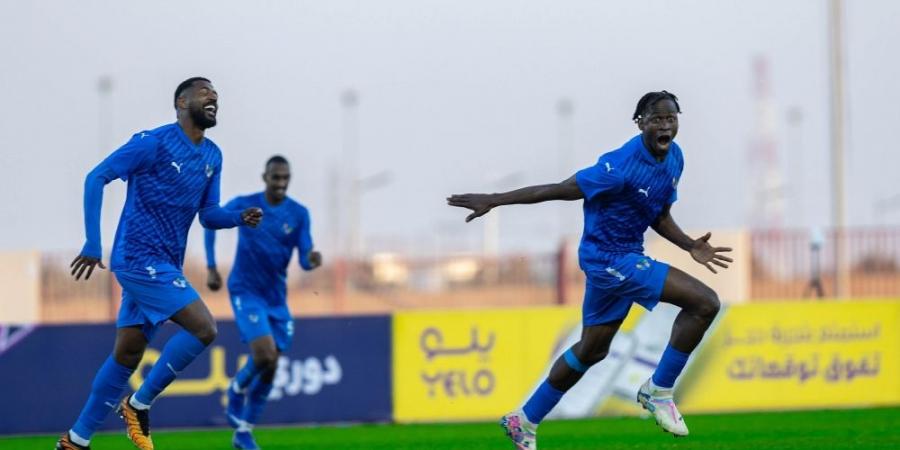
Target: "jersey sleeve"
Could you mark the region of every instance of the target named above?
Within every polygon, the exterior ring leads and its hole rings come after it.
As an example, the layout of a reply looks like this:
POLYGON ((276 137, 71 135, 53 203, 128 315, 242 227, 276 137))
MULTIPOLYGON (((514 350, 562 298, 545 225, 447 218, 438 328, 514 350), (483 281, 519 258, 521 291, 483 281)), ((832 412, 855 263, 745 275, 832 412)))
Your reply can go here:
POLYGON ((584 195, 586 201, 591 201, 603 195, 616 193, 620 191, 624 185, 624 176, 622 171, 618 168, 616 163, 611 156, 609 154, 601 156, 596 165, 581 170, 576 173, 576 181, 580 189, 584 195))
POLYGON ((130 176, 150 169, 156 157, 159 145, 159 141, 156 136, 147 132, 142 132, 136 134, 124 145, 115 151, 102 162, 115 174, 117 178, 127 181, 130 176))
MULTIPOLYGON (((211 228, 204 228, 204 242, 207 264, 207 268, 214 268, 217 266, 216 261, 215 246, 216 234, 216 230, 211 228)), ((240 197, 236 197, 228 202, 223 208, 227 210, 235 210, 239 211, 243 208, 240 207, 240 197)))
POLYGON ((235 211, 223 208, 219 205, 220 197, 221 164, 221 160, 213 169, 213 173, 206 189, 199 213, 201 225, 207 228, 217 229, 230 228, 241 225, 242 222, 240 210, 235 211))
POLYGON ((111 154, 93 169, 86 177, 84 187, 84 196, 83 203, 86 240, 80 255, 101 259, 102 255, 100 221, 103 192, 105 185, 117 178, 128 181, 129 176, 149 169, 152 165, 158 149, 158 139, 145 131, 134 135, 128 142, 111 154))
POLYGON ((309 260, 309 254, 313 248, 313 243, 311 235, 311 223, 310 216, 306 208, 302 208, 300 212, 301 220, 301 225, 298 231, 297 245, 299 256, 299 263, 304 270, 312 270, 313 268, 309 260))

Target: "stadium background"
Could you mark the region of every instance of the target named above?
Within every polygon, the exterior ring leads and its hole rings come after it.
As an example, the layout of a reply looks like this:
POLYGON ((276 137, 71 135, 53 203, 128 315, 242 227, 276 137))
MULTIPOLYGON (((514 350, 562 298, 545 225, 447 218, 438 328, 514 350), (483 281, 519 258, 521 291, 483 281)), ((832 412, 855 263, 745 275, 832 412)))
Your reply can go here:
MULTIPOLYGON (((2 200, 12 208, 0 238, 0 396, 7 406, 0 415, 0 435, 56 433, 70 425, 112 343, 120 290, 106 271, 86 283, 74 283, 66 269, 81 241, 80 183, 91 166, 135 130, 171 120, 166 100, 177 81, 196 72, 211 77, 223 94, 224 117, 211 133, 226 153, 223 197, 259 189, 260 164, 272 153, 283 153, 295 163, 291 194, 311 207, 317 244, 327 265, 308 275, 290 267, 290 305, 299 317, 295 347, 283 357, 264 423, 286 425, 489 421, 521 403, 546 373, 549 362, 577 336, 583 277, 576 265, 580 212, 575 204, 496 210, 479 222, 462 226, 463 213, 443 206, 443 196, 459 191, 498 190, 562 178, 634 133, 627 121, 635 100, 646 90, 665 88, 680 94, 685 111, 680 138, 688 163, 674 214, 695 236, 712 228, 715 243, 734 247, 737 262, 716 277, 667 244, 648 234, 647 254, 686 270, 715 287, 726 306, 679 381, 678 400, 685 414, 884 408, 888 423, 900 423, 900 192, 895 188, 897 155, 882 143, 896 121, 900 91, 888 88, 900 74, 895 55, 900 11, 894 2, 810 1, 795 2, 636 2, 502 5, 393 3, 382 9, 355 3, 238 6, 232 2, 128 6, 91 2, 76 6, 55 2, 0 6, 2 92, 11 106, 0 119, 2 200), (667 19, 683 24, 654 64, 645 55, 659 43, 639 24, 667 19), (178 50, 170 33, 186 27, 185 38, 208 52, 199 56, 178 50), (671 77, 649 75, 657 63, 671 68, 671 77), (613 45, 612 39, 627 33, 635 39, 613 45), (626 65, 635 64, 639 77, 628 78, 626 65)), ((154 409, 155 428, 223 427, 222 391, 247 352, 239 343, 225 294, 206 291, 200 234, 194 227, 185 271, 220 321, 220 338, 183 374, 154 409)), ((558 418, 638 415, 633 395, 663 352, 674 310, 663 306, 651 313, 633 309, 610 354, 552 413, 558 418)), ((108 251, 124 189, 113 184, 104 203, 104 244, 108 251)), ((217 245, 225 274, 235 237, 226 231, 217 245)), ((150 350, 135 385, 155 357, 150 350)), ((158 351, 170 328, 150 345, 158 351)), ((105 428, 120 428, 111 416, 105 428)))

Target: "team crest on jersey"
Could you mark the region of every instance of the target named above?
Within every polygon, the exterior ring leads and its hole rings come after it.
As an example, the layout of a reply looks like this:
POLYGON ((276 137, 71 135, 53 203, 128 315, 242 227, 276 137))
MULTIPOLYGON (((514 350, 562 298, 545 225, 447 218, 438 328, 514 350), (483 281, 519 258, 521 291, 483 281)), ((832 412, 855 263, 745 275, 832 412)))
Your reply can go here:
POLYGON ((206 164, 205 171, 207 178, 210 178, 213 174, 213 168, 210 164, 206 164))
POLYGON ((183 289, 187 287, 187 283, 186 279, 180 277, 174 280, 173 280, 172 284, 179 288, 183 289))
POLYGON ((283 225, 283 230, 286 235, 291 233, 292 232, 294 228, 292 228, 289 224, 285 222, 283 225))
POLYGON ((640 270, 646 270, 650 268, 650 261, 645 258, 641 260, 636 264, 636 268, 640 270))

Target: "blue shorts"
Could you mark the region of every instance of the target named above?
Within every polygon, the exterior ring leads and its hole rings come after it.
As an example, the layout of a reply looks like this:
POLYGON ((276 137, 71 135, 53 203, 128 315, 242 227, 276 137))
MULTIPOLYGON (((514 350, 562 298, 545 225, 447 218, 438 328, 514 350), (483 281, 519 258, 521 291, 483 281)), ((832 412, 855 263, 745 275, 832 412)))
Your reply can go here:
POLYGON ((231 292, 231 301, 235 318, 241 337, 242 342, 249 343, 260 337, 270 335, 273 339, 278 350, 284 352, 290 348, 294 331, 294 324, 292 319, 285 320, 276 315, 274 310, 263 297, 243 292, 237 293, 231 292))
POLYGON ((162 264, 155 266, 149 266, 144 270, 118 271, 114 273, 122 289, 122 302, 117 321, 117 328, 140 326, 148 340, 151 340, 158 327, 176 313, 200 297, 179 269, 171 265, 162 264))
POLYGON ((669 268, 668 264, 654 260, 644 255, 632 253, 612 258, 605 270, 596 270, 586 271, 587 280, 583 305, 583 326, 598 325, 624 319, 627 315, 633 302, 651 311, 659 301, 669 268))

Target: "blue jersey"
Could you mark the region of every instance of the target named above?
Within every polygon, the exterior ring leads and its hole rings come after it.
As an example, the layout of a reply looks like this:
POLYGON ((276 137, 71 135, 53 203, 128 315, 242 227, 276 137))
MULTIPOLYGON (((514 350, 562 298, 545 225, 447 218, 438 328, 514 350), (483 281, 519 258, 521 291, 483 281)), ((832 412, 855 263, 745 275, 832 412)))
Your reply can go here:
POLYGON ((218 206, 222 155, 220 149, 210 140, 205 138, 198 144, 193 143, 178 124, 174 123, 136 134, 123 146, 114 152, 88 174, 85 184, 85 223, 87 238, 82 254, 99 258, 101 254, 99 220, 103 186, 114 179, 119 178, 127 182, 127 196, 116 233, 111 259, 111 270, 150 270, 146 267, 171 265, 179 271, 182 267, 189 228, 198 212, 205 225, 220 228, 237 226, 241 221, 239 212, 228 212, 218 206))
MULTIPOLYGON (((286 274, 294 248, 298 249, 300 266, 307 271, 313 269, 307 257, 313 248, 310 230, 310 217, 307 209, 299 203, 287 197, 280 204, 273 206, 268 203, 263 192, 249 195, 236 197, 225 205, 226 210, 241 210, 251 207, 260 207, 263 211, 263 219, 257 228, 242 227, 239 233, 237 250, 232 269, 228 279, 228 288, 232 296, 242 293, 253 294, 266 300, 269 306, 282 311, 282 316, 288 315, 286 305, 286 274)), ((207 230, 205 236, 208 267, 216 267, 214 248, 215 231, 207 230)))
POLYGON ((677 185, 683 169, 683 156, 680 147, 673 141, 664 160, 659 163, 644 145, 639 134, 618 149, 602 155, 596 165, 576 172, 576 180, 584 196, 584 230, 579 250, 579 258, 583 270, 604 270, 610 255, 643 252, 643 236, 649 226, 656 220, 663 208, 677 200, 677 185))

